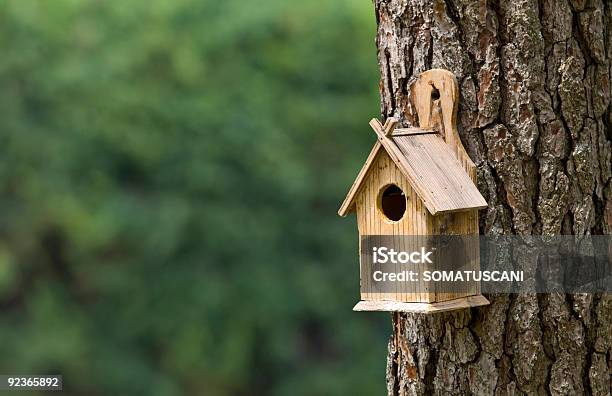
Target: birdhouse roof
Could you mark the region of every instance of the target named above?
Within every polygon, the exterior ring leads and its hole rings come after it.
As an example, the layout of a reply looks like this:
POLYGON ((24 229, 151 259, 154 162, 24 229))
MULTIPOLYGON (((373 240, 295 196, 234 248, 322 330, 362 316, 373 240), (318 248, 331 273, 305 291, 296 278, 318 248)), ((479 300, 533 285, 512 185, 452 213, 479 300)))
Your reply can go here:
POLYGON ((355 198, 367 176, 369 169, 376 161, 377 153, 383 148, 408 180, 419 197, 432 215, 475 209, 481 209, 487 207, 487 203, 449 145, 448 146, 437 132, 418 128, 402 129, 395 129, 392 133, 383 131, 372 125, 378 135, 378 139, 348 193, 338 212, 340 216, 345 216, 355 208, 355 198))

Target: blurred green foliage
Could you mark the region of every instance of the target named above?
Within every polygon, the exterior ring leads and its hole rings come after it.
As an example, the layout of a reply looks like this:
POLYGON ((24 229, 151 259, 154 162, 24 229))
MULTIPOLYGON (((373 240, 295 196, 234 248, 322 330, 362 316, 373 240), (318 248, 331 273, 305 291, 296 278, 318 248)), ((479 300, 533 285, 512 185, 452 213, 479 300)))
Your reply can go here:
POLYGON ((294 2, 280 1, 151 0, 145 1, 13 0, 0 4, 0 295, 0 373, 61 373, 71 394, 104 395, 317 395, 378 394, 383 392, 388 320, 386 315, 352 313, 351 308, 358 299, 357 233, 354 219, 340 219, 335 212, 374 140, 366 124, 378 111, 373 13, 370 2, 349 0, 294 2))

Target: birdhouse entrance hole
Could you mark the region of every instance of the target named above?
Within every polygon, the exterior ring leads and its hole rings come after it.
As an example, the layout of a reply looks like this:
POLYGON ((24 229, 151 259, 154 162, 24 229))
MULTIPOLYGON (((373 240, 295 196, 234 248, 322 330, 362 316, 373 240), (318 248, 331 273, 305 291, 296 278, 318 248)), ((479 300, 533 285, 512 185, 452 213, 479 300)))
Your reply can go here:
POLYGON ((391 221, 400 221, 406 210, 406 197, 403 191, 395 184, 391 184, 386 186, 381 190, 381 194, 379 200, 379 207, 382 213, 391 221))
POLYGON ((433 86, 432 87, 431 98, 432 100, 436 100, 440 98, 440 93, 438 89, 433 86))

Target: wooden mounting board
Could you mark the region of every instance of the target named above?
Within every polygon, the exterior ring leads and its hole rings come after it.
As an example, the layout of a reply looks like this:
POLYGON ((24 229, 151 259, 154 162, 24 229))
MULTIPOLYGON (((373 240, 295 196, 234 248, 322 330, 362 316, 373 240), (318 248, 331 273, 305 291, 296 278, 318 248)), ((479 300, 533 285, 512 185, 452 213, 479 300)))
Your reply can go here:
POLYGON ((441 302, 431 303, 413 303, 390 301, 361 301, 356 304, 352 311, 378 311, 397 312, 420 313, 435 313, 481 306, 491 304, 483 295, 475 295, 441 302))

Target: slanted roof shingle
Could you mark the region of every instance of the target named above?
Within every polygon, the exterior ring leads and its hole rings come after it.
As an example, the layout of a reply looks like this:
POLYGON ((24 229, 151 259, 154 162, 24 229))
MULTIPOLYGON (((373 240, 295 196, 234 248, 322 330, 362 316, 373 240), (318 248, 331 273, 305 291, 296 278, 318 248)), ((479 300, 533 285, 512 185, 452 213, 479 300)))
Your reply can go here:
POLYGON ((345 216, 354 208, 354 200, 362 183, 367 176, 368 170, 374 162, 379 150, 383 147, 401 171, 406 176, 419 197, 432 215, 487 207, 487 203, 451 149, 443 140, 440 135, 423 130, 422 134, 414 133, 402 135, 385 135, 383 131, 373 126, 379 138, 374 146, 351 188, 338 212, 341 216, 345 216))

